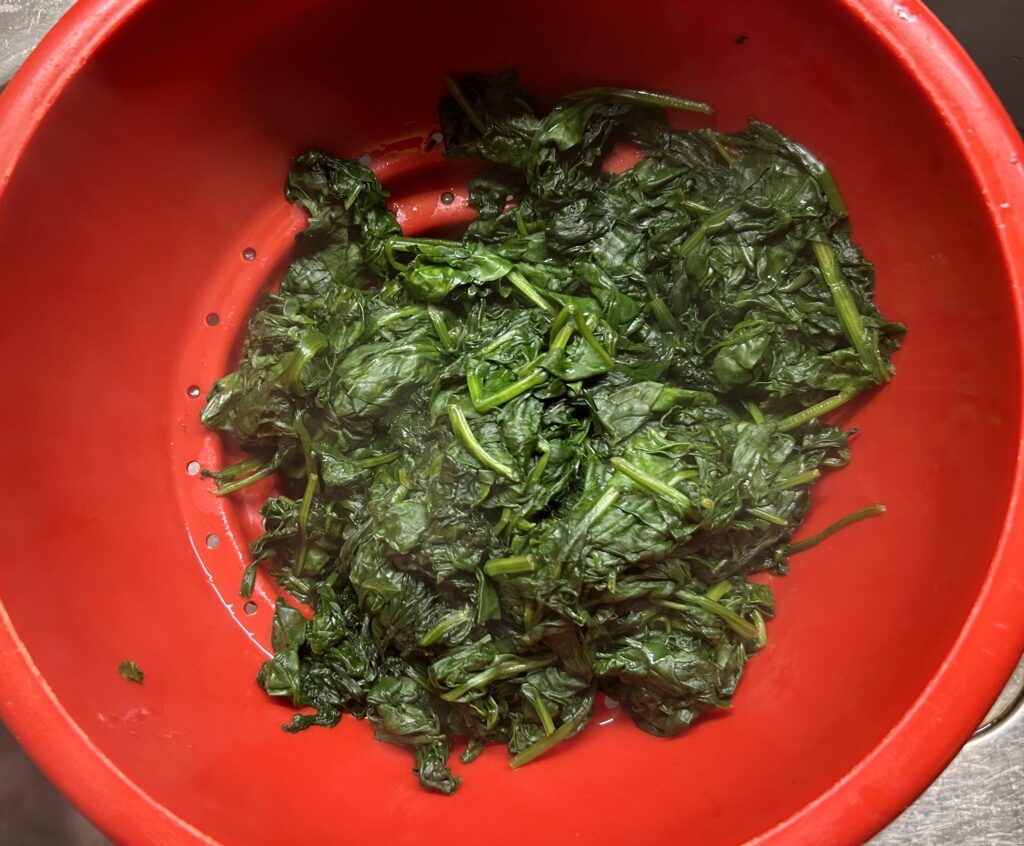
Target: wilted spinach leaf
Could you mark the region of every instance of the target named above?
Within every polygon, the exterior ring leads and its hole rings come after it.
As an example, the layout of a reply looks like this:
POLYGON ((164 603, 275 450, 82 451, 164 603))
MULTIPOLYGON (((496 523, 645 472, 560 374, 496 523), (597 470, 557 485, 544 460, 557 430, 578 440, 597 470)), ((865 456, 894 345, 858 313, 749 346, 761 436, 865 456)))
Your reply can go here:
MULTIPOLYGON (((619 700, 643 730, 672 736, 709 710, 728 706, 748 657, 766 644, 765 620, 775 612, 770 589, 748 578, 759 571, 786 572, 787 557, 832 532, 789 545, 809 506, 809 487, 826 471, 848 462, 847 433, 820 418, 857 394, 888 380, 904 328, 881 317, 872 299, 873 271, 851 240, 845 205, 828 171, 809 151, 761 122, 733 135, 669 130, 665 108, 709 111, 701 104, 649 92, 602 88, 570 94, 545 114, 507 73, 450 80, 440 113, 447 154, 487 159, 492 166, 469 185, 479 216, 461 239, 406 238, 386 208, 387 193, 366 166, 313 151, 294 160, 286 195, 310 213, 295 259, 277 291, 265 294, 249 324, 239 368, 213 386, 201 419, 235 439, 253 457, 212 474, 222 495, 276 473, 283 492, 262 506, 266 533, 254 543, 242 590, 248 596, 262 564, 313 616, 279 600, 273 626, 274 655, 258 673, 264 690, 304 709, 285 727, 332 726, 346 713, 369 718, 379 739, 410 747, 422 785, 449 794, 459 785, 446 764, 453 736, 467 738, 466 763, 490 740, 505 744, 519 767, 585 727, 599 692, 619 700), (619 141, 638 145, 643 158, 623 173, 606 173, 605 157, 619 141)), ((879 513, 872 505, 836 525, 879 513)), ((128 661, 121 673, 142 680, 128 661)))

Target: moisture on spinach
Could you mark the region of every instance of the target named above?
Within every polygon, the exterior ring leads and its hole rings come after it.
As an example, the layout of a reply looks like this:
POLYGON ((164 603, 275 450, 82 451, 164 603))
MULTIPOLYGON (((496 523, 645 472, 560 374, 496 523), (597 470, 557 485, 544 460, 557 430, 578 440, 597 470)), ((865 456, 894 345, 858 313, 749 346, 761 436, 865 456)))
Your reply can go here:
POLYGON ((459 238, 407 237, 386 208, 388 194, 365 165, 313 150, 293 160, 285 195, 310 215, 279 289, 264 295, 249 323, 239 368, 214 384, 201 420, 231 437, 253 457, 213 474, 223 495, 275 473, 284 492, 263 505, 265 532, 253 545, 241 592, 248 597, 261 564, 312 616, 279 599, 271 635, 275 654, 258 673, 263 689, 301 709, 285 730, 335 725, 344 713, 369 718, 379 739, 409 747, 422 785, 449 794, 460 784, 447 765, 454 737, 464 738, 467 763, 491 740, 507 745, 513 767, 532 761, 585 727, 600 693, 618 701, 643 731, 673 736, 709 710, 728 707, 748 657, 765 645, 773 594, 753 573, 786 573, 791 537, 809 507, 809 489, 824 473, 847 464, 849 433, 821 417, 889 378, 904 328, 883 319, 872 300, 873 270, 851 239, 846 206, 828 170, 805 148, 758 120, 736 133, 671 130, 666 110, 711 111, 703 104, 644 91, 598 87, 568 95, 547 112, 507 74, 450 79, 440 116, 446 155, 484 160, 468 191, 479 216, 459 238), (616 174, 604 166, 614 145, 640 150, 638 163, 616 174))

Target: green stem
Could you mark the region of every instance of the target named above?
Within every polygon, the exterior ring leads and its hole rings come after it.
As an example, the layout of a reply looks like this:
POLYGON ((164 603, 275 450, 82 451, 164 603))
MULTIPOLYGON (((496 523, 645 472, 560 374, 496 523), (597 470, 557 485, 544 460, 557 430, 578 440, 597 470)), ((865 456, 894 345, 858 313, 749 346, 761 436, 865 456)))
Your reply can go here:
POLYGON ((731 583, 727 580, 722 580, 713 585, 706 591, 705 596, 709 599, 717 602, 731 591, 732 587, 731 583))
POLYGON ((481 119, 476 113, 469 103, 461 89, 453 78, 449 76, 445 76, 444 81, 447 88, 450 93, 470 121, 480 134, 486 133, 486 126, 481 119))
POLYGON ((754 402, 745 402, 744 404, 753 421, 758 425, 763 425, 766 419, 760 408, 754 402))
POLYGON ((671 312, 664 300, 648 286, 648 293, 652 312, 657 321, 661 324, 664 329, 675 332, 677 334, 682 334, 683 330, 681 325, 676 318, 671 312))
POLYGON ((575 330, 575 326, 566 322, 558 331, 555 335, 549 346, 549 350, 564 350, 575 330))
POLYGON ((517 207, 514 213, 514 219, 519 235, 524 238, 528 237, 529 233, 522 215, 521 209, 517 207))
POLYGON ((566 99, 576 99, 586 97, 603 97, 637 105, 651 106, 661 108, 689 111, 705 114, 712 114, 714 110, 711 106, 703 102, 641 89, 631 89, 607 86, 599 86, 580 90, 567 95, 566 99))
POLYGON ((550 736, 555 733, 555 728, 553 720, 547 707, 538 691, 530 685, 524 685, 523 690, 524 696, 534 709, 542 725, 545 735, 550 736))
POLYGON ((273 474, 278 468, 278 462, 272 461, 256 472, 246 477, 234 480, 225 484, 218 484, 215 493, 218 496, 224 496, 246 487, 273 474))
POLYGON ((554 307, 542 297, 534 287, 525 278, 521 273, 515 270, 511 270, 506 277, 513 286, 528 300, 534 305, 552 315, 555 314, 554 307))
POLYGON ((302 446, 307 476, 306 484, 298 516, 298 525, 300 540, 300 546, 297 553, 293 569, 296 576, 302 576, 308 551, 308 520, 313 498, 318 486, 318 476, 313 455, 311 439, 305 426, 297 414, 294 421, 294 428, 302 446))
POLYGON ((318 332, 306 332, 300 337, 298 345, 291 354, 281 376, 281 384, 291 393, 301 397, 305 392, 304 387, 301 383, 301 374, 306 364, 319 352, 328 346, 328 339, 322 334, 318 332))
POLYGON ((684 508, 692 508, 692 503, 686 495, 676 489, 671 487, 662 481, 648 474, 635 465, 623 458, 617 456, 610 459, 610 463, 620 472, 642 488, 684 508))
POLYGON ((788 526, 788 522, 784 519, 772 513, 762 509, 754 507, 751 507, 746 509, 749 514, 772 524, 784 527, 788 526))
POLYGON ((842 529, 858 521, 883 514, 886 510, 885 506, 880 504, 874 504, 855 511, 843 517, 813 536, 788 546, 787 552, 791 554, 804 551, 818 544, 842 529))
POLYGON ((535 559, 530 554, 508 557, 491 559, 482 566, 486 575, 493 577, 501 575, 515 575, 534 572, 535 568, 535 559))
POLYGON ((766 626, 763 616, 759 610, 755 608, 750 612, 753 619, 757 633, 754 639, 754 644, 757 649, 762 649, 767 645, 768 639, 766 626))
POLYGON ((455 403, 447 408, 454 432, 460 439, 468 451, 485 467, 506 477, 514 482, 519 482, 518 476, 512 468, 491 456, 481 444, 473 433, 463 412, 455 403))
POLYGON ((427 307, 428 316, 433 324, 442 348, 447 352, 451 352, 455 349, 455 345, 452 339, 442 313, 433 304, 427 307))
POLYGON ((257 456, 253 456, 217 471, 203 470, 201 475, 205 478, 212 478, 219 482, 226 480, 233 480, 237 478, 248 474, 260 468, 264 465, 263 459, 257 456))
POLYGON ((609 370, 614 369, 614 361, 611 356, 596 337, 582 314, 577 310, 573 308, 572 315, 575 323, 580 333, 586 341, 595 351, 609 370))
POLYGON ((808 484, 818 480, 821 476, 820 470, 816 469, 805 471, 781 482, 776 485, 776 489, 781 491, 808 484))
POLYGON ((547 380, 547 374, 541 370, 520 379, 503 389, 487 397, 482 397, 477 401, 473 401, 474 408, 480 413, 484 413, 504 404, 514 398, 538 386, 547 380))
POLYGON ((392 452, 363 459, 356 460, 355 462, 360 468, 369 469, 385 465, 394 461, 400 456, 400 452, 392 452))
POLYGON ((855 396, 855 391, 844 391, 838 394, 817 403, 782 420, 778 425, 777 430, 783 433, 788 432, 822 416, 843 405, 855 396))
POLYGON ((392 247, 404 250, 414 250, 418 249, 422 246, 429 246, 453 248, 461 246, 459 242, 438 238, 422 237, 390 236, 386 243, 392 247))
POLYGON ((737 157, 726 148, 721 139, 719 133, 709 129, 704 129, 699 131, 699 135, 707 141, 729 167, 736 163, 737 157))
POLYGON ((680 257, 685 258, 704 240, 707 235, 715 232, 724 227, 728 219, 736 210, 738 206, 731 206, 708 215, 679 248, 680 257))
POLYGON ((653 599, 651 603, 685 613, 689 612, 687 605, 693 605, 718 617, 731 629, 746 640, 757 640, 757 629, 755 625, 744 619, 727 607, 719 602, 697 594, 680 591, 674 595, 685 604, 678 603, 667 600, 653 599))
POLYGON ((874 351, 868 347, 865 331, 851 291, 843 278, 840 268, 831 245, 825 241, 813 240, 812 247, 823 278, 830 290, 839 318, 850 341, 861 360, 871 373, 884 379, 884 374, 874 351))
POLYGON ((574 735, 586 722, 588 715, 584 715, 565 722, 551 734, 537 741, 509 760, 511 768, 518 768, 534 760, 552 749, 559 743, 574 735))
POLYGON ((441 695, 441 699, 448 702, 456 701, 468 692, 477 688, 486 686, 498 680, 519 675, 549 666, 556 660, 554 656, 549 656, 532 660, 525 659, 501 662, 469 677, 465 683, 441 695))
POLYGON ((463 609, 452 613, 446 616, 428 631, 419 641, 419 645, 425 647, 430 646, 442 638, 452 630, 465 623, 470 621, 470 613, 463 609))

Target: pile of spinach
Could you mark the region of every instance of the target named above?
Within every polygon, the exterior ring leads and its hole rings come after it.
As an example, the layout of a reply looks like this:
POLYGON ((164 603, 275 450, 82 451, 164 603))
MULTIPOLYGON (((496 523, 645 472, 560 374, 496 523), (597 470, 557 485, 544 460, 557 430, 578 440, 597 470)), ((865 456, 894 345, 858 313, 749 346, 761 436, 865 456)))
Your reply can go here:
POLYGON ((405 237, 385 206, 388 195, 367 166, 314 151, 294 160, 285 195, 310 213, 292 266, 250 319, 239 369, 215 383, 201 416, 205 425, 225 432, 254 457, 213 474, 222 495, 276 473, 286 493, 264 504, 265 534, 254 543, 242 590, 249 596, 259 564, 267 563, 282 588, 314 610, 311 619, 279 600, 273 625, 273 656, 258 673, 264 690, 305 709, 285 729, 335 725, 344 712, 369 718, 379 739, 410 747, 421 784, 448 794, 460 783, 447 766, 452 738, 465 737, 467 763, 491 740, 506 744, 515 767, 532 760, 586 726, 600 692, 620 702, 642 730, 674 736, 705 711, 728 706, 748 656, 763 646, 774 602, 769 588, 747 578, 757 572, 785 573, 791 535, 808 509, 808 490, 823 471, 848 462, 848 434, 820 417, 889 377, 903 327, 883 320, 872 301, 873 271, 851 240, 845 205, 827 169, 807 150, 759 121, 738 134, 670 130, 665 109, 710 110, 702 104, 642 91, 602 88, 570 94, 544 115, 509 73, 452 80, 439 109, 446 153, 490 162, 469 187, 478 217, 459 240, 405 237), (620 174, 602 168, 614 144, 637 144, 643 159, 620 174))

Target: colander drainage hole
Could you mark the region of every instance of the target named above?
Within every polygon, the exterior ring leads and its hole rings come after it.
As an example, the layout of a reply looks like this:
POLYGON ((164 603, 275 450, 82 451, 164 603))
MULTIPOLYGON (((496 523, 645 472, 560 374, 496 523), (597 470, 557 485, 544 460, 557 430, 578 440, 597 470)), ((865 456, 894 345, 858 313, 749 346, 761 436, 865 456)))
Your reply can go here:
POLYGON ((431 133, 427 140, 424 151, 429 152, 443 140, 443 136, 440 132, 436 131, 431 133))
POLYGON ((220 321, 220 318, 218 314, 213 311, 206 316, 205 320, 206 324, 212 327, 218 325, 220 321))
POLYGON ((372 160, 372 156, 368 153, 364 153, 358 158, 358 162, 367 168, 371 164, 372 160))
POLYGON ((193 460, 187 464, 186 471, 189 476, 196 476, 200 473, 201 467, 200 462, 193 460))
POLYGON ((252 262, 257 256, 257 251, 252 247, 250 246, 245 248, 242 252, 242 256, 243 260, 252 262))
POLYGON ((216 534, 211 534, 206 537, 206 546, 210 549, 214 549, 218 547, 220 542, 220 537, 216 534))
POLYGON ((243 607, 244 611, 247 615, 252 615, 256 614, 258 607, 255 602, 250 600, 246 602, 243 607))
POLYGON ((190 385, 187 389, 187 395, 191 398, 198 398, 201 394, 201 388, 197 385, 190 385))

